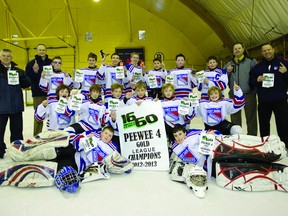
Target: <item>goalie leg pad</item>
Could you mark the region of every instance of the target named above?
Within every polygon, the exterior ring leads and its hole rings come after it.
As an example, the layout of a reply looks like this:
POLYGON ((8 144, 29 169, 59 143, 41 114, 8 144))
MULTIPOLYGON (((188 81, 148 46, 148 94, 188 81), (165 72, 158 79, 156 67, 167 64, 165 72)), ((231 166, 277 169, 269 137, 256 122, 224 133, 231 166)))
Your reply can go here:
POLYGON ((127 173, 127 174, 131 173, 134 167, 134 164, 129 160, 122 156, 121 155, 119 152, 115 151, 112 152, 114 153, 112 153, 105 158, 104 161, 106 164, 108 168, 108 172, 118 174, 127 173))
POLYGON ((27 187, 43 187, 50 186, 54 185, 54 180, 57 170, 57 163, 55 162, 40 161, 28 162, 21 162, 5 161, 3 160, 0 165, 0 186, 4 186, 27 187))
POLYGON ((272 162, 280 159, 286 157, 287 153, 285 149, 285 143, 281 142, 278 136, 273 135, 262 138, 260 137, 248 135, 230 135, 226 136, 216 136, 216 143, 213 150, 213 159, 216 163, 217 161, 236 162, 241 162, 245 161, 254 163, 258 161, 267 162, 272 162))
POLYGON ((7 151, 8 155, 15 161, 27 161, 42 160, 46 160, 55 159, 56 155, 55 148, 58 147, 64 147, 68 146, 69 138, 69 133, 64 131, 57 130, 53 131, 46 131, 41 133, 26 141, 26 142, 19 140, 14 141, 9 147, 8 145, 7 151))
POLYGON ((272 163, 263 163, 259 164, 245 163, 232 163, 216 162, 216 183, 221 187, 232 190, 245 191, 264 191, 275 190, 288 192, 288 166, 282 164, 272 163))

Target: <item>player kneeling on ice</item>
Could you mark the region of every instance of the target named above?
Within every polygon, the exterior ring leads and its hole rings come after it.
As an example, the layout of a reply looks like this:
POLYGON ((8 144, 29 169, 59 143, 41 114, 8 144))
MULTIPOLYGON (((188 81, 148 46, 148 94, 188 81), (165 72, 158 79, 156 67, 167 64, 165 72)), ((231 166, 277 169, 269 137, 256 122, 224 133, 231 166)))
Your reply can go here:
POLYGON ((78 168, 78 172, 82 178, 84 178, 82 182, 86 182, 102 178, 109 179, 111 175, 107 172, 119 174, 124 173, 130 173, 134 166, 132 162, 125 158, 121 156, 117 149, 117 145, 111 141, 113 136, 114 131, 111 126, 105 126, 102 130, 100 134, 98 134, 92 131, 88 131, 81 134, 76 135, 73 143, 76 150, 75 159, 78 168), (96 170, 98 175, 94 175, 96 170))

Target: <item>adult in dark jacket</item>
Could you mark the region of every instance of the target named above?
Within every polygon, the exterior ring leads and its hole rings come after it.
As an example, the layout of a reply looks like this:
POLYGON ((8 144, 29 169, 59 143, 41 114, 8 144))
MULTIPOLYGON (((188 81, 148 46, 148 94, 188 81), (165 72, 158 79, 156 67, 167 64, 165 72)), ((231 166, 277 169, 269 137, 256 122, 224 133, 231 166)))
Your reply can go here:
MULTIPOLYGON (((232 98, 234 97, 233 92, 233 86, 235 81, 239 85, 242 90, 244 94, 244 98, 246 99, 246 103, 244 108, 245 112, 246 121, 247 127, 247 134, 257 136, 257 105, 256 94, 253 89, 250 88, 249 83, 249 76, 251 70, 258 62, 254 59, 250 58, 245 54, 245 50, 244 45, 240 42, 236 42, 233 46, 233 57, 224 67, 227 71, 230 89, 229 93, 229 97, 232 98)), ((241 110, 236 113, 231 115, 231 121, 237 125, 242 126, 241 110)))
POLYGON ((286 147, 288 147, 288 133, 287 129, 288 115, 287 93, 288 87, 288 74, 287 70, 288 66, 288 62, 283 59, 276 58, 274 54, 274 49, 269 43, 262 45, 261 50, 263 58, 252 70, 250 78, 250 85, 257 87, 258 101, 258 113, 259 119, 260 133, 261 137, 270 135, 270 121, 272 113, 273 112, 275 116, 276 126, 278 135, 282 141, 286 144, 286 147))
MULTIPOLYGON (((39 44, 37 47, 37 54, 34 59, 29 62, 28 63, 26 67, 26 72, 29 77, 31 80, 31 88, 32 92, 33 102, 34 109, 46 99, 46 93, 42 91, 39 87, 39 83, 43 69, 43 66, 50 65, 51 65, 52 60, 48 58, 48 56, 46 53, 46 46, 43 44, 39 44)), ((43 122, 38 122, 38 121, 34 119, 34 127, 33 134, 35 135, 41 132, 43 127, 43 122)))
POLYGON ((23 94, 21 88, 26 88, 30 86, 30 81, 29 77, 25 75, 25 71, 24 71, 17 67, 15 62, 12 62, 12 51, 8 49, 4 49, 0 51, 0 158, 2 158, 5 152, 6 146, 4 142, 4 135, 8 119, 10 120, 10 142, 20 139, 24 140, 23 139, 23 122, 22 113, 24 110, 23 94))

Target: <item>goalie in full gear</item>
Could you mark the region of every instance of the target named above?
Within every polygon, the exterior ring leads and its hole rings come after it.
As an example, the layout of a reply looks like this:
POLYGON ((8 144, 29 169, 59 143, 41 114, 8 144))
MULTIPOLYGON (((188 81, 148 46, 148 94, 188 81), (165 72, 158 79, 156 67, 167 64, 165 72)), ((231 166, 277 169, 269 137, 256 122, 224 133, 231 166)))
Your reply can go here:
POLYGON ((232 135, 230 136, 220 136, 216 137, 216 143, 213 152, 213 161, 215 162, 216 170, 216 183, 220 186, 231 190, 250 191, 260 191, 275 190, 288 192, 288 166, 274 162, 284 158, 287 154, 284 143, 280 141, 278 136, 273 135, 262 138, 248 135, 232 135))
POLYGON ((204 198, 206 195, 206 190, 208 190, 207 181, 207 174, 203 167, 207 164, 206 160, 206 156, 198 152, 199 135, 199 131, 193 131, 186 135, 186 129, 180 125, 176 125, 172 130, 175 140, 173 144, 172 143, 173 152, 170 158, 171 159, 170 168, 171 179, 174 181, 185 182, 188 187, 194 192, 194 195, 200 198, 204 198))
MULTIPOLYGON (((207 157, 198 152, 200 132, 194 131, 193 130, 186 134, 185 128, 177 125, 173 131, 175 139, 175 143, 173 143, 173 150, 172 161, 170 167, 170 172, 172 180, 176 181, 185 182, 189 187, 194 189, 192 180, 187 178, 190 169, 192 174, 192 170, 193 166, 189 167, 191 164, 195 164, 194 167, 203 167, 208 173, 212 171, 212 176, 216 177, 216 183, 220 186, 231 190, 252 191, 264 191, 271 190, 288 191, 288 166, 274 162, 287 156, 287 154, 284 143, 280 141, 279 137, 272 135, 264 138, 248 135, 217 135, 216 133, 212 156, 207 157), (213 165, 208 165, 211 158, 213 161, 213 165)), ((205 197, 204 188, 208 188, 206 183, 206 187, 203 187, 199 196, 199 189, 198 194, 193 190, 196 196, 201 197, 205 197)), ((205 182, 203 172, 203 186, 205 182)))
MULTIPOLYGON (((103 129, 100 135, 96 135, 95 140, 92 139, 91 149, 85 153, 84 149, 77 149, 77 145, 75 145, 76 150, 80 151, 75 153, 75 149, 69 142, 69 132, 57 130, 53 131, 45 131, 26 141, 26 142, 18 140, 14 142, 8 147, 7 152, 9 163, 1 163, 0 168, 0 185, 11 185, 21 187, 37 187, 50 186, 54 184, 54 180, 57 170, 57 166, 59 171, 67 166, 70 166, 75 169, 83 183, 99 179, 110 179, 110 173, 130 173, 134 167, 133 163, 120 155, 116 150, 116 148, 111 148, 112 144, 111 139, 113 135, 113 128, 109 126, 103 129), (110 138, 103 134, 109 131, 112 135, 110 138), (79 166, 82 162, 83 158, 86 158, 84 165, 79 166), (31 168, 30 172, 25 172, 27 166, 31 168), (82 158, 77 157, 77 154, 81 154, 82 158), (21 178, 17 178, 14 176, 21 176, 21 178)), ((86 141, 85 134, 82 134, 84 141, 86 141)), ((82 140, 78 138, 76 142, 82 140)))

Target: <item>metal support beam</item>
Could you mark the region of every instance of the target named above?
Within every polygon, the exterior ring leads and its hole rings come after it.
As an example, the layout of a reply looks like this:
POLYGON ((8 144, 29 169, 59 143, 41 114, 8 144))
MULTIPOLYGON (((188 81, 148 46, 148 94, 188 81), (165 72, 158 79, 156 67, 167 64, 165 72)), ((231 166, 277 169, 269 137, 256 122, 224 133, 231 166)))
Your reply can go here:
POLYGON ((128 27, 129 41, 131 44, 132 40, 132 31, 131 16, 130 1, 131 0, 127 0, 127 9, 128 23, 128 27))
MULTIPOLYGON (((20 36, 23 37, 23 34, 17 22, 17 21, 10 8, 6 1, 7 0, 2 0, 2 2, 4 6, 5 7, 7 12, 11 15, 13 15, 12 17, 12 21, 18 31, 20 36)), ((27 45, 25 41, 24 43, 27 48, 27 45)), ((7 25, 8 27, 9 23, 7 23, 7 25)))
POLYGON ((52 39, 60 39, 65 42, 66 37, 67 38, 71 38, 71 36, 69 35, 65 35, 67 36, 51 36, 39 37, 35 37, 19 38, 4 38, 0 40, 7 41, 21 41, 36 40, 52 39))
POLYGON ((68 14, 69 18, 72 28, 73 34, 75 38, 75 43, 77 46, 78 42, 78 38, 77 35, 76 30, 73 19, 70 7, 68 0, 64 0, 67 8, 68 10, 68 14))

